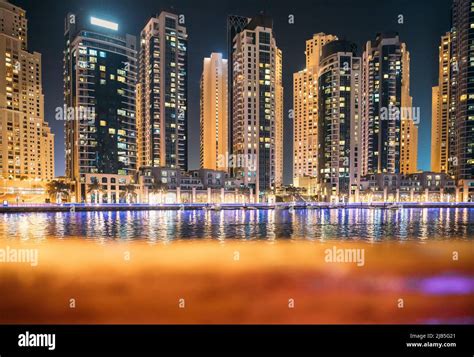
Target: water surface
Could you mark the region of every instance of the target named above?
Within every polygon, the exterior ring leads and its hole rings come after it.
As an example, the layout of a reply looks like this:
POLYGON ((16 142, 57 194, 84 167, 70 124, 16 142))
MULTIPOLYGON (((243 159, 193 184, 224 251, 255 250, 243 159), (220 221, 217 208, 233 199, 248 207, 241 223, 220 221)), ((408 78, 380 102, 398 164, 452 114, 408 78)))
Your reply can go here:
POLYGON ((106 211, 88 212, 10 213, 0 214, 0 238, 25 240, 77 238, 84 239, 169 241, 182 239, 251 240, 272 240, 276 239, 307 240, 367 240, 371 241, 390 240, 472 240, 474 236, 474 208, 408 208, 397 210, 375 209, 352 209, 302 209, 291 212, 287 210, 258 210, 248 211, 242 210, 214 211, 208 212, 199 210, 179 211, 106 211))

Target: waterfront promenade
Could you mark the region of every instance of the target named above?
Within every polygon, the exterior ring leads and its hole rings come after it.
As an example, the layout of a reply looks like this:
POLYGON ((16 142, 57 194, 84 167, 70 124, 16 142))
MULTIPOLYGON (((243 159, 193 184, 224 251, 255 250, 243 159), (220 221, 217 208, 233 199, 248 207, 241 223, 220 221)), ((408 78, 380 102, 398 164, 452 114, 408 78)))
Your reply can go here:
POLYGON ((282 202, 278 203, 224 203, 220 204, 200 203, 189 203, 181 204, 177 203, 169 204, 141 204, 135 203, 129 204, 125 203, 117 204, 77 204, 73 203, 57 204, 10 204, 0 206, 0 213, 29 212, 43 212, 106 211, 175 210, 208 210, 212 211, 227 210, 257 210, 280 209, 292 210, 303 209, 333 209, 350 208, 373 209, 390 209, 413 208, 474 208, 474 202, 398 202, 346 203, 310 202, 282 202))

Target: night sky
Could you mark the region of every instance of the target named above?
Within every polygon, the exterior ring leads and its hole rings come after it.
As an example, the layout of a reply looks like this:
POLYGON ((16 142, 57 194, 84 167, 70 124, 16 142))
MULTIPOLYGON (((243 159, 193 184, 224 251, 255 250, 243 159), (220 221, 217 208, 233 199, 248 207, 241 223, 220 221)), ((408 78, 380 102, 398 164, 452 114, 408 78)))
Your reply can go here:
POLYGON ((294 0, 290 1, 272 0, 165 0, 9 0, 27 11, 28 25, 29 50, 40 52, 43 58, 43 89, 45 96, 45 116, 55 134, 56 177, 64 174, 64 146, 63 121, 54 120, 55 108, 63 105, 62 53, 63 49, 64 18, 67 12, 76 12, 83 10, 92 15, 119 23, 119 29, 138 36, 142 28, 151 16, 171 7, 179 14, 184 14, 189 38, 188 54, 189 64, 188 70, 189 102, 189 169, 199 168, 199 81, 202 69, 202 60, 212 52, 222 52, 226 59, 226 17, 230 14, 252 16, 262 11, 273 17, 277 46, 283 51, 283 66, 285 122, 284 173, 285 183, 290 183, 292 175, 292 122, 288 117, 288 110, 292 108, 292 81, 293 73, 304 68, 305 58, 304 53, 305 41, 318 31, 332 34, 357 43, 360 55, 365 42, 374 38, 377 32, 398 31, 402 41, 406 42, 411 55, 411 94, 414 99, 414 106, 420 106, 421 117, 419 140, 418 169, 430 170, 431 87, 437 84, 438 72, 438 47, 440 38, 450 27, 450 14, 451 0, 367 0, 363 1, 345 0, 294 0), (404 18, 404 25, 397 24, 400 13, 404 18), (288 22, 289 15, 294 15, 294 25, 288 22))

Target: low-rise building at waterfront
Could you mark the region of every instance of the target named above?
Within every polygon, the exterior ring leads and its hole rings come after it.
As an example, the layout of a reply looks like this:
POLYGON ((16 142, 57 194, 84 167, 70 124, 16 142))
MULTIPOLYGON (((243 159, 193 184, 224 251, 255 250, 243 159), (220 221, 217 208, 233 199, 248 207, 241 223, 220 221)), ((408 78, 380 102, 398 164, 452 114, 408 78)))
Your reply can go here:
POLYGON ((93 173, 95 174, 85 174, 84 179, 86 191, 85 192, 85 203, 126 203, 139 202, 140 200, 138 196, 138 187, 134 182, 133 177, 129 175, 101 174, 93 173))
POLYGON ((455 182, 450 176, 444 173, 424 172, 410 174, 395 174, 383 173, 365 176, 361 179, 360 190, 360 202, 453 202, 462 200, 456 187, 455 182))
POLYGON ((253 190, 243 186, 239 180, 231 178, 227 172, 223 171, 207 169, 192 170, 188 172, 176 168, 156 167, 149 167, 145 168, 141 168, 137 174, 136 181, 139 187, 138 197, 140 202, 145 203, 157 204, 164 203, 234 203, 255 202, 255 196, 253 190))

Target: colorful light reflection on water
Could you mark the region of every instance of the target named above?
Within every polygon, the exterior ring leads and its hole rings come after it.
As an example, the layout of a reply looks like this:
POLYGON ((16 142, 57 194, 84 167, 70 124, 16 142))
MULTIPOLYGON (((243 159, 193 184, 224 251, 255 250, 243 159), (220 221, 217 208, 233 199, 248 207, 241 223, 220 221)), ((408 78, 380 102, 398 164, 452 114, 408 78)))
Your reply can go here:
POLYGON ((396 211, 377 209, 326 209, 296 210, 292 212, 285 210, 239 210, 208 212, 199 210, 179 211, 117 211, 38 213, 12 213, 0 215, 0 237, 19 239, 42 239, 46 237, 98 239, 165 241, 180 239, 228 239, 263 240, 286 239, 329 240, 335 239, 348 240, 356 239, 373 241, 390 240, 435 240, 456 239, 471 240, 474 236, 474 209, 447 208, 435 209, 410 208, 396 211))

